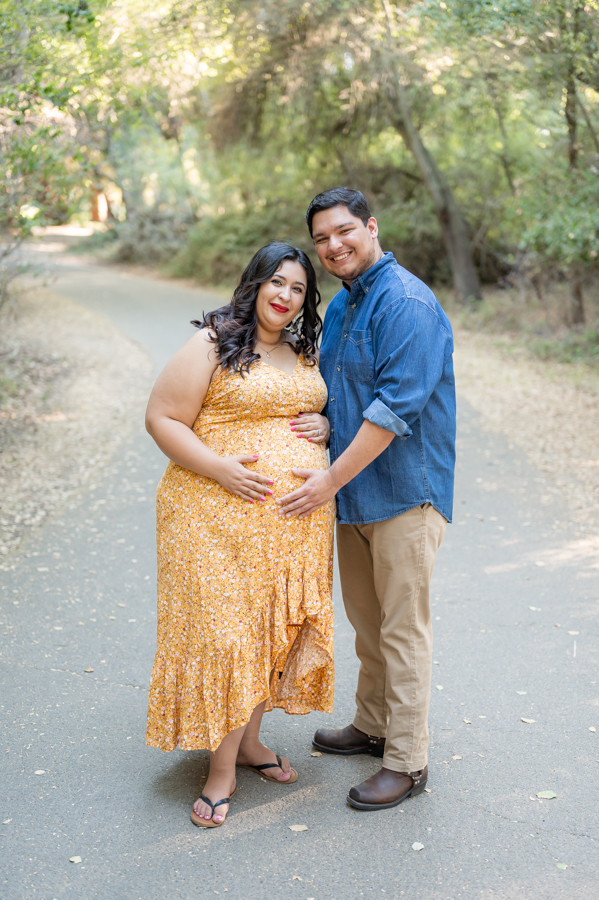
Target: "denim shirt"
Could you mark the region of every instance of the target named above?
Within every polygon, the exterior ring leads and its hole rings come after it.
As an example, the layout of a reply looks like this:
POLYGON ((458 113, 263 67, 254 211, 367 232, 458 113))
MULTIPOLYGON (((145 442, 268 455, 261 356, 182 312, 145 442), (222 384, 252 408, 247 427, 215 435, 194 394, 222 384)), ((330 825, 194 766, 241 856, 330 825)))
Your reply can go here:
POLYGON ((385 520, 429 501, 447 520, 451 522, 455 457, 455 391, 452 356, 453 340, 450 322, 431 290, 425 284, 398 264, 391 253, 385 253, 382 259, 333 297, 325 317, 319 368, 328 388, 328 402, 324 411, 331 423, 330 452, 332 464, 354 439, 364 419, 396 434, 389 447, 337 493, 337 513, 340 524, 362 524, 385 520))

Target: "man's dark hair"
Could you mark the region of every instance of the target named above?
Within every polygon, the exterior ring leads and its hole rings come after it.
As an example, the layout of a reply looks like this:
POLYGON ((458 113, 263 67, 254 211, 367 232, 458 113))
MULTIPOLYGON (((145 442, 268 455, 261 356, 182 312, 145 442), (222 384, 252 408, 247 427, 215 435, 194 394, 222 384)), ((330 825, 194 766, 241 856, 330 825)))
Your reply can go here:
POLYGON ((313 236, 312 220, 316 213, 338 206, 345 206, 353 216, 361 219, 365 226, 372 215, 368 204, 362 192, 345 187, 339 187, 322 192, 313 199, 309 206, 305 217, 311 237, 313 236))

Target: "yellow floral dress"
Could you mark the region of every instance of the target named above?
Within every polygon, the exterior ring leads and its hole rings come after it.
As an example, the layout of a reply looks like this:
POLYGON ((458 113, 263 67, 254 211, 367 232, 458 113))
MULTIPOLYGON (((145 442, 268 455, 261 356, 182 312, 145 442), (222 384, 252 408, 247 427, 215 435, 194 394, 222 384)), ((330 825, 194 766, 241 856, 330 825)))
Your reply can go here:
POLYGON ((267 709, 280 708, 293 715, 318 710, 332 712, 334 679, 333 656, 332 566, 334 506, 331 502, 303 520, 278 516, 276 500, 304 483, 290 472, 291 468, 327 468, 325 446, 300 439, 290 430, 290 420, 300 412, 321 411, 327 399, 326 387, 317 366, 310 366, 300 357, 291 375, 258 361, 245 376, 217 369, 193 429, 198 438, 220 455, 259 454, 259 460, 249 467, 275 480, 273 497, 250 503, 225 490, 215 481, 170 462, 157 490, 158 602, 157 648, 149 693, 147 744, 165 750, 216 749, 226 734, 247 723, 254 708, 266 699, 267 709))

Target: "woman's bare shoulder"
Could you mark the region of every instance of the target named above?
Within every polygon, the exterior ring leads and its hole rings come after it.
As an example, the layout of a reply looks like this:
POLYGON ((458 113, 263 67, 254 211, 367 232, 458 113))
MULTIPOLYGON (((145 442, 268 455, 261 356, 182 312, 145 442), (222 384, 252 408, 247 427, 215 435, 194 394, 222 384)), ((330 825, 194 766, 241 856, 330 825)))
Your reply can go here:
POLYGON ((194 359, 209 362, 215 367, 218 365, 218 353, 215 333, 211 330, 207 328, 201 328, 186 343, 182 349, 189 360, 194 359))

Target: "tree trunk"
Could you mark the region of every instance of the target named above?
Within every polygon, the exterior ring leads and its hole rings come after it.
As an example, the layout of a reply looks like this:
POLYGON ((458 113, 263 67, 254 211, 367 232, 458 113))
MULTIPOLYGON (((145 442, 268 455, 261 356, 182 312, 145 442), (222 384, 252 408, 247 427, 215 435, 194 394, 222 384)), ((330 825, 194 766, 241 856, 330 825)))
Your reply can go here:
POLYGON ((582 279, 580 273, 576 272, 572 275, 571 293, 571 325, 581 325, 585 323, 585 314, 582 287, 582 279))
POLYGON ((577 168, 577 157, 578 153, 577 138, 577 99, 575 77, 572 63, 569 68, 566 89, 565 115, 568 129, 568 157, 569 169, 572 171, 577 168))
POLYGON ((403 86, 396 80, 392 97, 396 119, 396 126, 407 147, 414 157, 433 202, 439 222, 452 271, 454 286, 459 299, 463 302, 482 299, 479 277, 473 260, 467 224, 458 206, 452 191, 443 174, 425 145, 412 119, 408 101, 403 86))
MULTIPOLYGON (((566 81, 566 92, 565 115, 568 131, 568 158, 569 168, 572 172, 577 169, 578 155, 577 132, 577 101, 576 78, 577 61, 575 49, 570 48, 566 81)), ((568 19, 564 16, 562 20, 562 41, 566 35, 573 39, 573 44, 576 45, 579 35, 581 6, 576 2, 570 26, 568 19)))
POLYGON ((492 103, 503 140, 503 152, 498 155, 500 159, 511 191, 514 196, 516 192, 510 162, 507 155, 508 141, 508 137, 500 102, 495 83, 493 73, 484 71, 479 60, 479 65, 483 71, 485 80, 487 84, 492 103))

